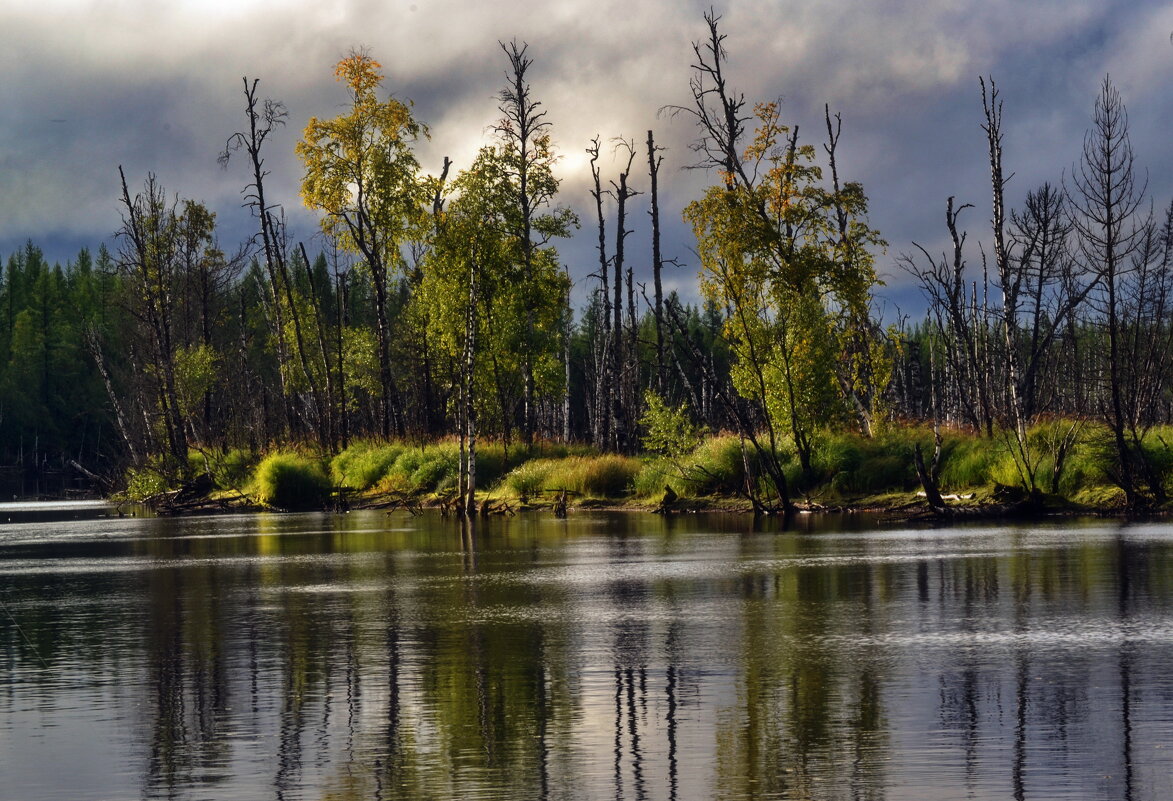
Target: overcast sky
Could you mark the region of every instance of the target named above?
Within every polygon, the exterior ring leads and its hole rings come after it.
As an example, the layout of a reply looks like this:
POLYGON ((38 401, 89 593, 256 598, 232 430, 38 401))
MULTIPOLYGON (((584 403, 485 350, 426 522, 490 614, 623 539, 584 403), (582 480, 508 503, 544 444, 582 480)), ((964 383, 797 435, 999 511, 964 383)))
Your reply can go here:
MULTIPOLYGON (((229 135, 243 126, 242 76, 261 78, 261 94, 283 101, 289 110, 289 125, 271 140, 269 198, 285 205, 298 236, 313 250, 316 221, 296 195, 301 170, 292 149, 309 117, 341 113, 347 94, 332 78, 332 65, 354 47, 364 47, 385 66, 387 92, 411 101, 433 136, 419 151, 424 170, 436 172, 446 154, 461 168, 488 138, 507 64, 497 41, 515 38, 530 44, 532 92, 545 106, 560 155, 561 201, 581 212, 585 228, 560 250, 583 291, 594 260, 585 148, 593 136, 645 139, 649 127, 668 149, 661 184, 669 255, 681 260, 673 280, 692 297, 697 264, 679 211, 712 177, 685 170, 694 133, 687 120, 657 116, 665 104, 687 102, 692 42, 705 35, 702 13, 710 3, 676 0, 503 0, 493 3, 456 0, 6 0, 0 7, 0 251, 4 259, 29 238, 60 262, 109 238, 119 223, 119 164, 134 187, 151 171, 171 193, 203 201, 217 212, 226 250, 252 233, 239 191, 247 179, 242 161, 221 170, 215 158, 229 135)), ((750 100, 783 98, 783 118, 818 143, 824 102, 842 114, 841 173, 862 182, 871 202, 871 220, 891 245, 876 261, 891 286, 880 294, 905 306, 913 303, 894 260, 915 241, 940 250, 946 196, 977 205, 962 221, 980 239, 989 211, 978 75, 993 75, 1005 98, 1006 170, 1014 173, 1008 198, 1014 205, 1043 180, 1059 182, 1077 159, 1099 84, 1110 73, 1129 110, 1133 144, 1158 208, 1168 204, 1173 190, 1173 4, 1156 0, 729 0, 715 5, 727 40, 732 81, 750 100)), ((636 277, 650 274, 646 195, 633 218, 636 277)), ((643 168, 632 183, 646 190, 643 168)), ((618 165, 608 162, 604 177, 613 177, 618 165)))

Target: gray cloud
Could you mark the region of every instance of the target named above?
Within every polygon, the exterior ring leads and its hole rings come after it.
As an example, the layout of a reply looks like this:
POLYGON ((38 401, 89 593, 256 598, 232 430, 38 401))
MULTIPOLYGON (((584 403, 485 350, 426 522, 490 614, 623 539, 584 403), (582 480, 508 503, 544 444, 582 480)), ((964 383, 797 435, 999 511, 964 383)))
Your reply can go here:
MULTIPOLYGON (((695 270, 680 210, 709 180, 699 172, 683 171, 693 133, 686 120, 658 117, 661 105, 687 102, 691 41, 703 35, 702 3, 563 0, 488 4, 443 0, 320 2, 17 2, 0 9, 7 46, 0 51, 0 254, 7 254, 30 238, 63 261, 79 243, 105 241, 118 224, 118 164, 135 184, 152 170, 170 191, 206 201, 218 212, 225 242, 249 236, 252 224, 240 203, 243 164, 219 169, 215 156, 242 122, 241 76, 261 77, 262 92, 286 102, 290 125, 272 140, 270 196, 285 204, 301 238, 312 237, 316 224, 297 199, 299 168, 292 147, 309 116, 337 114, 346 95, 332 80, 331 66, 352 47, 365 46, 385 66, 387 90, 412 101, 433 137, 419 149, 424 168, 435 171, 446 154, 462 167, 487 139, 506 65, 496 41, 516 38, 530 43, 533 91, 546 107, 562 157, 563 200, 583 213, 584 232, 561 250, 579 278, 593 267, 585 148, 594 135, 643 139, 650 127, 668 150, 662 181, 669 251, 689 264, 673 279, 689 290, 695 270)), ((988 216, 977 75, 994 74, 1006 103, 1006 157, 1014 203, 1041 180, 1058 181, 1077 157, 1100 79, 1110 70, 1130 108, 1135 149, 1149 172, 1158 205, 1168 202, 1172 161, 1165 121, 1172 118, 1173 8, 1159 2, 965 0, 931 3, 898 0, 798 2, 734 0, 722 11, 734 83, 752 99, 783 98, 783 116, 818 141, 824 101, 844 115, 842 164, 848 177, 862 181, 872 202, 872 221, 890 242, 890 253, 877 259, 898 297, 905 279, 892 265, 914 240, 936 249, 942 243, 944 201, 949 194, 977 205, 967 221, 978 238, 988 216)), ((647 223, 641 207, 634 216, 636 258, 645 261, 647 223)))

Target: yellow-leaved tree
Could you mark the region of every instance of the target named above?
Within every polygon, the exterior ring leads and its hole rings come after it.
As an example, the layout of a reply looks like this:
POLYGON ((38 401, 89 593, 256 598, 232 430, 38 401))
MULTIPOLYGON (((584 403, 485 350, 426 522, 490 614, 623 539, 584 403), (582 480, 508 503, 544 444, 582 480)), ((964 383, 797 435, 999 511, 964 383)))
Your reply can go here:
POLYGON ((335 76, 349 91, 351 103, 347 112, 329 120, 311 117, 295 150, 305 166, 300 195, 307 206, 322 212, 321 228, 328 235, 337 238, 342 248, 359 256, 371 284, 376 323, 379 365, 381 432, 384 436, 405 434, 405 418, 391 354, 393 282, 405 272, 404 250, 411 242, 427 236, 429 189, 412 148, 421 136, 427 137, 426 128, 414 119, 409 105, 392 97, 380 101, 379 92, 383 79, 380 64, 364 52, 353 52, 335 66, 335 76))

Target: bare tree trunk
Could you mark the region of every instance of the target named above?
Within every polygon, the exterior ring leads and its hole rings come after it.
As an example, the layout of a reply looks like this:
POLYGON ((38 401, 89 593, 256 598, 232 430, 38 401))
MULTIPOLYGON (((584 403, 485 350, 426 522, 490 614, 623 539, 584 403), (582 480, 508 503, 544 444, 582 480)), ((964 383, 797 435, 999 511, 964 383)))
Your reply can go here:
POLYGON ((626 282, 628 309, 628 336, 627 351, 628 357, 625 370, 626 380, 624 381, 627 428, 625 438, 628 444, 628 452, 635 453, 637 441, 637 428, 639 416, 639 388, 640 370, 638 344, 638 322, 635 304, 633 281, 633 269, 627 268, 626 282))
POLYGON ((1028 422, 1023 402, 1019 362, 1019 300, 1024 273, 1013 269, 1005 238, 1005 208, 1004 204, 1005 184, 1002 161, 1002 104, 995 84, 991 78, 988 94, 985 79, 980 79, 985 122, 982 127, 987 137, 992 196, 992 225, 995 266, 1002 299, 1000 327, 1002 336, 1003 364, 1006 371, 1006 396, 1009 408, 1009 423, 1014 435, 1015 461, 1022 476, 1026 489, 1033 492, 1037 489, 1032 455, 1028 435, 1028 422))
POLYGON ((464 382, 464 428, 462 432, 462 441, 467 441, 465 493, 461 500, 461 507, 468 518, 475 516, 477 509, 475 498, 476 484, 476 433, 475 406, 473 400, 476 361, 478 291, 475 265, 470 263, 469 276, 468 305, 466 315, 464 382))
POLYGON ((571 307, 571 281, 568 267, 565 271, 567 286, 564 301, 563 351, 564 383, 562 399, 562 439, 564 443, 569 443, 572 437, 570 389, 571 381, 571 338, 573 322, 573 315, 571 307))
MULTIPOLYGON (((534 199, 529 185, 531 151, 535 138, 549 123, 542 120, 546 112, 537 110, 540 104, 532 99, 526 73, 532 61, 525 54, 527 47, 514 42, 509 45, 500 44, 510 61, 509 87, 501 93, 502 111, 509 123, 499 127, 518 149, 517 171, 518 187, 517 199, 521 217, 521 240, 523 275, 527 290, 532 284, 535 245, 533 238, 534 199)), ((534 397, 533 350, 535 346, 535 324, 532 304, 527 304, 522 359, 523 381, 523 441, 528 446, 532 445, 534 433, 534 397)))
POLYGON ((615 252, 613 260, 613 306, 612 341, 613 359, 616 366, 616 378, 609 390, 611 399, 613 432, 612 447, 619 452, 628 452, 633 444, 630 440, 631 416, 634 410, 626 408, 624 387, 631 377, 627 368, 630 358, 629 349, 624 341, 623 306, 622 288, 624 277, 625 255, 625 241, 630 232, 626 227, 626 207, 628 199, 639 194, 628 187, 628 180, 635 153, 634 142, 621 139, 616 147, 626 149, 628 157, 625 166, 619 174, 618 183, 611 181, 617 205, 615 252))
MULTIPOLYGON (((856 302, 843 310, 846 320, 843 326, 847 332, 844 365, 838 372, 841 391, 854 408, 860 429, 864 436, 870 437, 874 435, 876 396, 882 388, 875 386, 876 380, 872 357, 872 338, 876 327, 872 321, 869 309, 856 302)), ((836 250, 842 254, 843 268, 846 272, 856 272, 857 254, 856 243, 850 232, 851 217, 843 201, 837 161, 838 142, 841 134, 841 117, 836 113, 833 124, 827 103, 824 108, 828 142, 823 146, 827 154, 831 177, 834 213, 837 230, 836 250)))
POLYGON ((85 331, 85 340, 87 348, 97 367, 113 409, 117 426, 130 454, 132 462, 136 465, 144 464, 143 455, 137 444, 136 438, 132 436, 126 415, 114 386, 104 358, 98 333, 91 327, 87 327, 85 331))
POLYGON ((337 337, 336 346, 337 350, 338 390, 340 433, 340 446, 344 448, 348 447, 350 434, 348 406, 346 384, 344 338, 344 331, 348 324, 349 306, 349 275, 338 271, 335 263, 336 294, 338 299, 337 322, 337 337))
POLYGON ((650 185, 650 213, 652 224, 652 262, 654 286, 654 298, 656 341, 656 390, 662 397, 666 392, 666 380, 663 327, 663 295, 661 273, 663 264, 661 250, 658 193, 658 174, 662 161, 662 157, 658 157, 652 130, 648 130, 647 143, 650 185))
POLYGON ((277 348, 283 415, 282 425, 286 432, 292 429, 293 421, 286 375, 289 360, 285 338, 284 312, 281 300, 281 280, 278 270, 278 260, 284 256, 279 252, 280 246, 264 191, 264 178, 269 174, 263 167, 261 152, 264 142, 275 129, 284 125, 287 112, 282 102, 266 99, 258 109, 257 89, 260 79, 243 78, 248 130, 231 135, 218 159, 226 167, 232 152, 243 148, 249 157, 253 180, 245 189, 246 205, 250 207, 259 220, 265 269, 268 280, 268 308, 277 348))
POLYGON ((599 357, 594 390, 596 414, 593 423, 594 444, 597 448, 605 449, 611 440, 613 406, 610 393, 614 382, 614 354, 611 338, 611 299, 609 289, 609 264, 606 252, 605 219, 600 171, 597 165, 600 152, 600 139, 596 136, 587 152, 592 157, 590 161, 594 185, 591 193, 596 205, 597 231, 597 246, 599 265, 598 273, 601 284, 600 296, 602 301, 601 328, 596 335, 599 357))
POLYGON ((326 321, 322 313, 320 300, 313 281, 313 273, 303 241, 298 243, 306 272, 307 283, 310 289, 310 297, 314 318, 319 353, 322 363, 326 388, 326 396, 324 406, 320 413, 324 413, 325 437, 330 447, 334 448, 337 443, 336 406, 336 393, 330 356, 326 336, 326 321))

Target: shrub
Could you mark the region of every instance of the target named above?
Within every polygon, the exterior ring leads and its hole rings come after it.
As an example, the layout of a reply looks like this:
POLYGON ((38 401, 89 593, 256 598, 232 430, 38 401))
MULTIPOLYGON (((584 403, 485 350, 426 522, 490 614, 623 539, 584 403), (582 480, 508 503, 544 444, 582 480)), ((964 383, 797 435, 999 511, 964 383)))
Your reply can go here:
POLYGON ((645 410, 639 422, 646 433, 642 441, 645 448, 649 451, 660 454, 674 460, 679 460, 698 446, 703 440, 703 428, 692 422, 687 403, 674 407, 669 406, 658 393, 650 389, 645 392, 645 410))
POLYGON ((167 480, 157 468, 150 466, 142 468, 129 468, 124 477, 126 487, 125 494, 131 501, 140 501, 169 489, 167 480))
POLYGON ((263 503, 287 510, 300 510, 320 508, 329 501, 332 489, 331 481, 318 461, 300 454, 288 452, 278 452, 265 457, 256 468, 253 483, 254 494, 263 503))

